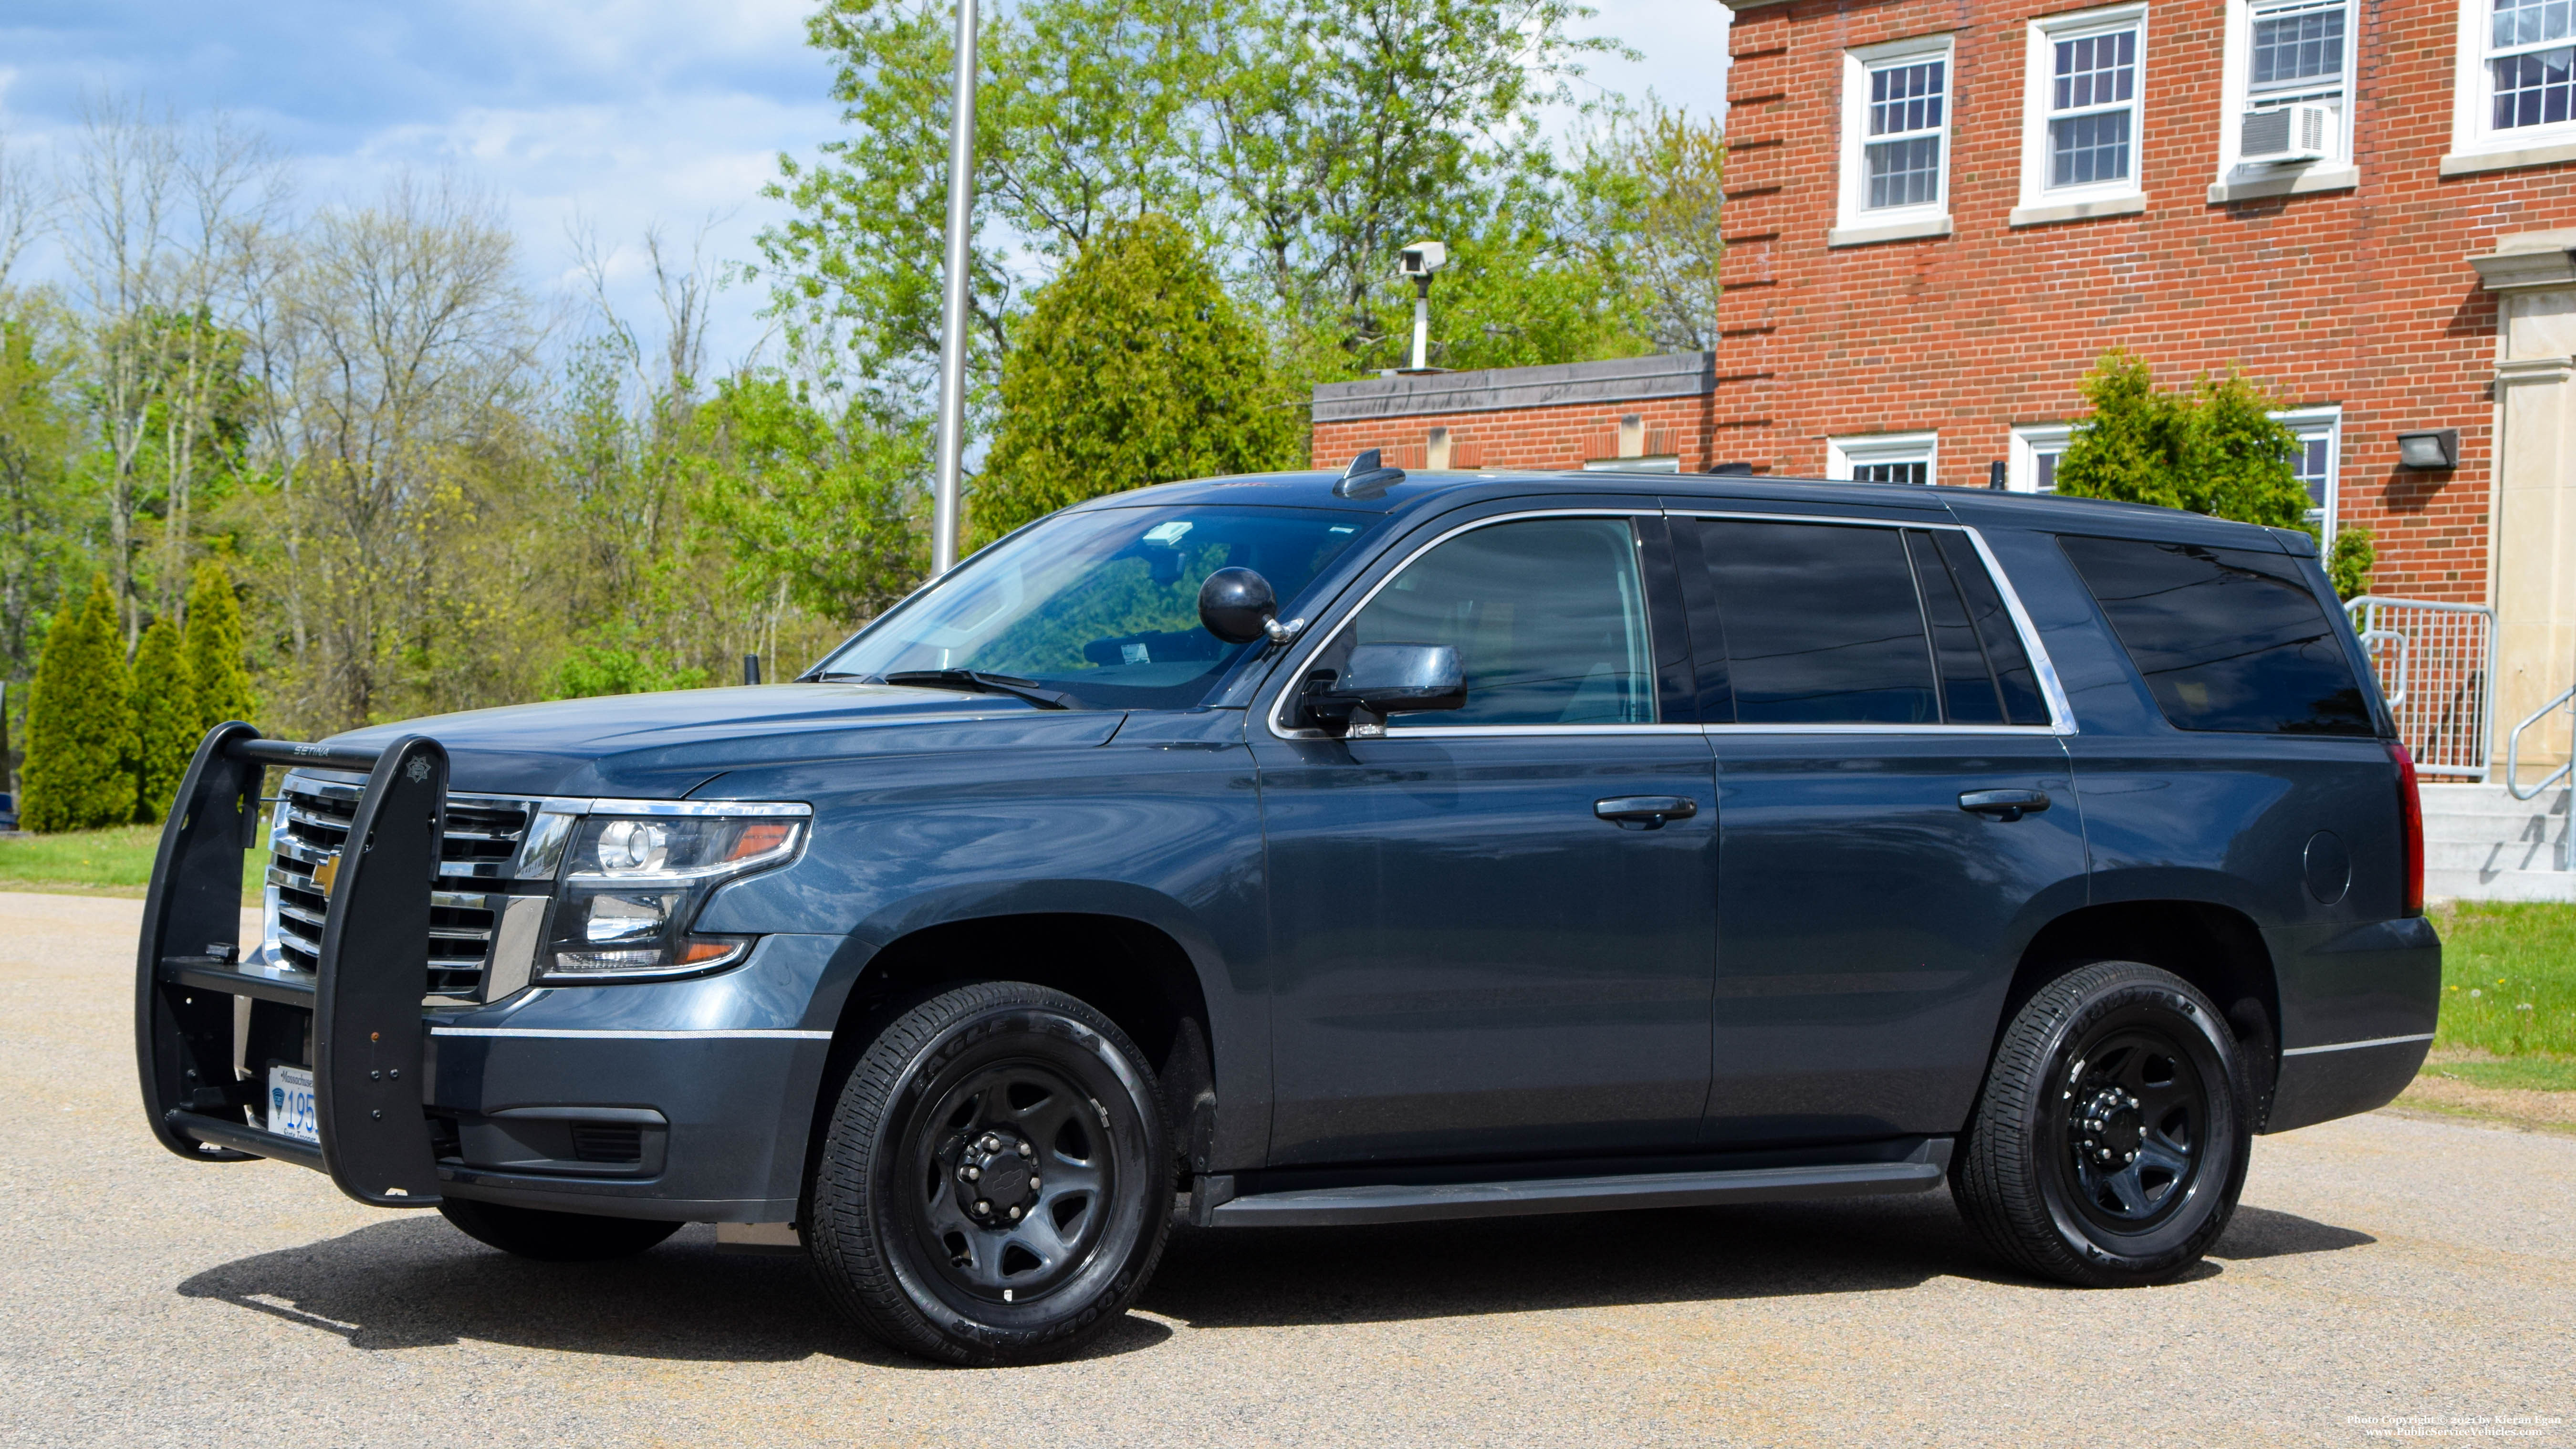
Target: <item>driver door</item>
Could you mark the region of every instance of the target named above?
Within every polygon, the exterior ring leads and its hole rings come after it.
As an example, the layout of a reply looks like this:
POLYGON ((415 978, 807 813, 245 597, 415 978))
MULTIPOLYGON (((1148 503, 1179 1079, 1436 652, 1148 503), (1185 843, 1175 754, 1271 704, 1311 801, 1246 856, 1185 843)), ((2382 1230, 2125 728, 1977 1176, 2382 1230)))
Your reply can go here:
POLYGON ((1383 578, 1365 604, 1298 664, 1297 679, 1359 642, 1452 645, 1468 680, 1462 710, 1394 716, 1381 738, 1330 738, 1295 726, 1293 695, 1249 722, 1261 783, 1275 946, 1273 1165, 1598 1153, 1690 1144, 1708 1088, 1715 947, 1716 834, 1711 750, 1689 713, 1685 639, 1658 516, 1501 516, 1450 533, 1383 578), (1637 800, 1688 801, 1689 819, 1606 819, 1637 800))

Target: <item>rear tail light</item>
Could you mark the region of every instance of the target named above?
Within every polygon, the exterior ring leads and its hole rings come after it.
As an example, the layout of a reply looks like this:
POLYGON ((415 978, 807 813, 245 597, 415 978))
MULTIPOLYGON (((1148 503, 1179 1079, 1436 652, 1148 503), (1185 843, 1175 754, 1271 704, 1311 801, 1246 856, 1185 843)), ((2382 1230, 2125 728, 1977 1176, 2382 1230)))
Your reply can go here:
POLYGON ((2416 770, 2410 754, 2402 742, 2393 739, 2386 742, 2389 755, 2397 770, 2398 795, 2405 854, 2404 916, 2420 916, 2424 908, 2425 843, 2420 797, 2416 770))

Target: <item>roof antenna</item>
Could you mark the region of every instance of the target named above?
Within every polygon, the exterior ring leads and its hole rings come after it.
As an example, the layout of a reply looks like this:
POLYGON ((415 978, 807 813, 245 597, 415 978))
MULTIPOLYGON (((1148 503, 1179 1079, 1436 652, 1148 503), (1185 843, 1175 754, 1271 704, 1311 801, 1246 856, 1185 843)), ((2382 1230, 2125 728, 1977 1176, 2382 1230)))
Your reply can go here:
POLYGON ((1332 491, 1336 496, 1356 500, 1372 500, 1382 497, 1390 487, 1406 481, 1406 475, 1402 469, 1382 464, 1381 449, 1372 448, 1361 452, 1353 458, 1332 491))

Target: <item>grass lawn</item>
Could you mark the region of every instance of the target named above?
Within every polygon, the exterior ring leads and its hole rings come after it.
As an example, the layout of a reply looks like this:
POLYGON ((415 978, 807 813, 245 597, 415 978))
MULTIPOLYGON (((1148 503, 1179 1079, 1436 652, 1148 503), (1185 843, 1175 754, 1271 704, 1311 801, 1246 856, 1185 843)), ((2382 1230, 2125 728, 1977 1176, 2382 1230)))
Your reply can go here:
MULTIPOLYGON (((2433 920, 2443 939, 2443 996, 2436 1048, 2475 1048, 2500 1058, 2557 1057, 2559 1076, 2549 1083, 2538 1080, 2493 1083, 2559 1090, 2576 1089, 2576 904, 2460 901, 2438 909, 2433 920)), ((2463 1080, 2483 1081, 2462 1071, 2463 1080)))
MULTIPOLYGON (((146 892, 162 828, 137 825, 98 830, 0 838, 0 890, 27 890, 141 898, 146 892)), ((264 853, 245 852, 242 888, 246 904, 258 904, 264 853)))

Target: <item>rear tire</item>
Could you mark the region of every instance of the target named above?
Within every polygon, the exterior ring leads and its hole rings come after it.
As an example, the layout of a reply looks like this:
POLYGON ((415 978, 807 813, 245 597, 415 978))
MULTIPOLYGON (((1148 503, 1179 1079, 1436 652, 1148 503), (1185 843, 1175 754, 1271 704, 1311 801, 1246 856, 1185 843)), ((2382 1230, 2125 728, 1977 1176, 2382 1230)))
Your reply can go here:
POLYGON ((2140 1286, 2170 1281, 2197 1263, 2231 1218, 2250 1163, 2252 1093, 2229 1025, 2207 998, 2176 975, 2139 962, 2107 961, 2084 966, 2046 984, 2020 1009, 2002 1035, 1951 1177, 1964 1216, 1997 1256, 2033 1275, 2087 1288, 2140 1286))
POLYGON ((807 1243, 826 1293, 871 1334, 901 1351, 968 1365, 1018 1364, 1062 1357, 1119 1319, 1145 1285, 1162 1251, 1172 1207, 1171 1160, 1155 1077, 1124 1032, 1085 1002, 1039 985, 1003 982, 963 986, 927 999, 886 1026, 856 1061, 834 1108, 812 1182, 807 1243))
POLYGON ((452 1198, 441 1199, 438 1210, 450 1223, 475 1240, 517 1256, 552 1262, 608 1261, 637 1255, 654 1247, 674 1233, 683 1224, 536 1209, 452 1198))

